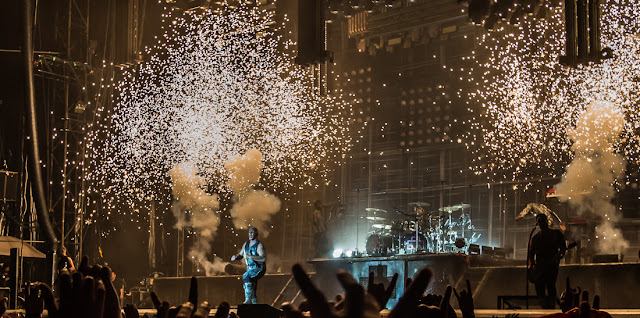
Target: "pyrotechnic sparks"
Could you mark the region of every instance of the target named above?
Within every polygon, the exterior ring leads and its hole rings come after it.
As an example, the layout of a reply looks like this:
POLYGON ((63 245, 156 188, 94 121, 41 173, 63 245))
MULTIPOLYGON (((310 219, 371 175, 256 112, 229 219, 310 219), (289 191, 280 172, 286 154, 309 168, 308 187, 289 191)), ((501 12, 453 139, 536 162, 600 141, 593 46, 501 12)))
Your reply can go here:
POLYGON ((353 127, 351 104, 340 96, 321 96, 313 85, 313 78, 310 72, 293 64, 293 59, 287 53, 291 44, 281 39, 275 26, 273 13, 255 5, 244 4, 219 15, 209 11, 202 14, 171 12, 164 15, 166 32, 159 37, 157 45, 148 51, 149 59, 136 70, 127 70, 118 88, 117 104, 107 122, 108 136, 106 143, 94 142, 90 178, 105 198, 116 196, 139 200, 160 192, 168 195, 167 186, 167 172, 177 165, 186 162, 194 165, 198 175, 206 180, 204 187, 215 192, 227 192, 225 163, 253 148, 263 154, 264 168, 260 186, 281 191, 302 182, 312 184, 314 173, 323 171, 351 148, 350 131, 353 127))
POLYGON ((625 116, 625 121, 621 139, 615 146, 617 151, 623 153, 627 160, 637 163, 640 148, 637 133, 640 128, 638 94, 640 71, 640 39, 637 35, 640 31, 640 0, 611 0, 602 5, 602 45, 613 49, 615 56, 611 59, 603 60, 601 64, 591 64, 574 69, 567 69, 559 64, 558 59, 564 52, 564 26, 562 9, 549 9, 547 20, 526 19, 519 28, 504 23, 494 32, 481 35, 478 40, 481 48, 470 57, 471 62, 480 66, 469 72, 467 78, 474 86, 469 99, 480 105, 470 106, 470 111, 477 109, 471 122, 472 130, 467 136, 467 146, 476 153, 474 170, 491 178, 515 179, 550 175, 557 176, 564 167, 574 156, 568 131, 575 127, 578 118, 588 105, 595 101, 604 101, 620 106, 625 116))

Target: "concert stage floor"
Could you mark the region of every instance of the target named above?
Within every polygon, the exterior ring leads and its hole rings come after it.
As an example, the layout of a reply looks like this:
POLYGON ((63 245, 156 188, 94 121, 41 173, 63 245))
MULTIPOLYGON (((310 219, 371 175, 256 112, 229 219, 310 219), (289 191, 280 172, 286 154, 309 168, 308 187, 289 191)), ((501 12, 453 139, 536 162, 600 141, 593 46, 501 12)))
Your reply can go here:
MULTIPOLYGON (((456 254, 426 254, 424 255, 402 255, 387 257, 372 257, 329 259, 311 259, 305 266, 316 284, 329 298, 343 292, 335 276, 338 269, 343 269, 353 274, 361 284, 366 285, 369 272, 374 272, 376 282, 387 283, 396 271, 400 276, 395 291, 387 307, 392 308, 397 302, 404 287, 405 279, 414 275, 421 267, 428 266, 434 270, 433 280, 426 293, 442 294, 449 284, 460 290, 464 288, 465 279, 470 279, 474 292, 474 300, 476 309, 494 312, 499 306, 498 298, 507 299, 506 304, 526 309, 524 301, 520 300, 526 293, 525 269, 524 261, 517 261, 456 254)), ((560 294, 564 288, 564 281, 567 276, 571 277, 572 286, 578 286, 594 295, 601 295, 601 308, 640 309, 640 263, 612 263, 603 264, 561 265, 557 285, 560 294)), ((199 277, 198 284, 200 298, 214 304, 227 300, 232 306, 243 302, 243 296, 241 276, 229 275, 212 277, 199 277)), ((297 285, 291 279, 290 273, 266 274, 258 286, 258 298, 263 303, 272 305, 280 292, 284 292, 274 305, 278 307, 282 302, 295 300, 296 304, 302 300, 302 296, 295 297, 298 292, 297 285)), ((180 304, 188 299, 189 276, 176 278, 159 278, 154 281, 153 288, 162 300, 166 300, 173 304, 180 304)), ((521 316, 539 307, 536 299, 529 299, 529 311, 523 311, 521 316)), ((632 311, 620 311, 618 315, 628 317, 636 315, 640 310, 632 311)), ((528 283, 530 295, 536 294, 533 285, 528 283)), ((453 305, 458 306, 454 300, 453 305)))
MULTIPOLYGON (((519 315, 519 318, 536 318, 541 316, 558 312, 558 310, 496 310, 480 309, 475 311, 476 315, 476 318, 491 318, 496 317, 501 318, 515 313, 519 315)), ((640 309, 612 309, 606 311, 611 314, 612 318, 640 318, 640 309)), ((147 315, 152 318, 156 315, 156 309, 139 309, 139 316, 147 315)), ((6 314, 10 315, 13 314, 24 315, 24 310, 8 310, 6 314)), ((380 317, 383 318, 388 317, 389 310, 383 310, 380 317)), ((214 309, 209 313, 209 317, 214 317, 216 310, 214 309)), ((456 310, 457 317, 463 317, 460 311, 456 310)), ((43 314, 43 318, 48 318, 46 310, 43 314)), ((237 308, 232 308, 230 312, 237 312, 237 308)))
MULTIPOLYGON (((506 315, 517 314, 519 318, 537 318, 545 315, 559 312, 559 310, 541 310, 543 309, 535 310, 494 310, 480 309, 475 311, 476 315, 476 318, 491 318, 495 317, 502 318, 506 316, 506 315)), ((613 310, 605 310, 611 314, 612 318, 640 318, 640 309, 611 309, 613 310)), ((144 309, 138 311, 141 316, 145 314, 149 315, 151 318, 155 316, 155 310, 144 309)), ((381 318, 388 317, 390 310, 385 310, 381 312, 381 318)), ((463 314, 458 310, 456 310, 457 317, 461 318, 463 314)), ((214 317, 216 310, 212 310, 209 315, 209 317, 214 317)), ((236 308, 232 308, 230 312, 236 312, 236 308)), ((309 316, 307 312, 307 316, 309 316)))

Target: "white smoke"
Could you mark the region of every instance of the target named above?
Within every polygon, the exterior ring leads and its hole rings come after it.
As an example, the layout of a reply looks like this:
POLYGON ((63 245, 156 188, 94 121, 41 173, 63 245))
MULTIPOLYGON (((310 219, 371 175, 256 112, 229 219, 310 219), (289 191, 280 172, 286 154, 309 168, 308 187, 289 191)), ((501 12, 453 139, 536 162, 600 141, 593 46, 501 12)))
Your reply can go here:
POLYGON ((220 258, 215 257, 213 262, 209 261, 207 256, 211 250, 211 244, 215 238, 218 227, 220 223, 220 219, 218 215, 220 206, 217 194, 208 194, 202 189, 206 183, 203 178, 197 174, 197 169, 194 164, 187 162, 183 162, 173 167, 169 172, 172 182, 172 192, 175 199, 171 209, 177 221, 176 228, 192 227, 197 234, 197 239, 188 254, 189 258, 194 262, 203 266, 208 276, 218 273, 223 273, 225 264, 220 258), (190 212, 190 218, 186 217, 188 212, 190 212))
POLYGON ((246 228, 250 226, 256 227, 262 237, 268 237, 270 229, 268 223, 273 215, 279 211, 281 206, 281 201, 274 195, 262 190, 253 189, 260 180, 260 174, 263 168, 262 159, 262 154, 257 150, 253 149, 247 151, 245 155, 231 159, 225 165, 229 175, 228 187, 234 192, 233 200, 234 204, 230 211, 235 228, 246 228))
POLYGON ((560 199, 567 202, 581 213, 593 213, 601 218, 601 223, 596 229, 599 253, 622 253, 629 245, 615 224, 620 217, 616 207, 611 203, 616 191, 613 183, 624 175, 626 163, 622 155, 616 154, 614 148, 624 127, 624 115, 619 107, 607 102, 593 102, 581 115, 577 122, 575 130, 569 132, 569 136, 574 142, 571 148, 574 153, 574 160, 567 166, 561 182, 555 187, 560 199))

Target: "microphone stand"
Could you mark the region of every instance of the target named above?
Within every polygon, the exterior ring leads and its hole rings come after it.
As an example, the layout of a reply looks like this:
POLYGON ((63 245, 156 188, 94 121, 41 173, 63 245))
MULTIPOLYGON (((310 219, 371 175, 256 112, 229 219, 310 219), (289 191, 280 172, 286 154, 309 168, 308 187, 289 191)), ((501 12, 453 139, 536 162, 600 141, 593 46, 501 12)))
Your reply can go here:
POLYGON ((529 264, 530 258, 529 258, 531 246, 531 241, 533 234, 537 228, 538 224, 536 222, 536 224, 530 233, 528 243, 527 251, 526 272, 525 278, 526 286, 526 298, 525 296, 526 302, 526 309, 529 309, 529 264))

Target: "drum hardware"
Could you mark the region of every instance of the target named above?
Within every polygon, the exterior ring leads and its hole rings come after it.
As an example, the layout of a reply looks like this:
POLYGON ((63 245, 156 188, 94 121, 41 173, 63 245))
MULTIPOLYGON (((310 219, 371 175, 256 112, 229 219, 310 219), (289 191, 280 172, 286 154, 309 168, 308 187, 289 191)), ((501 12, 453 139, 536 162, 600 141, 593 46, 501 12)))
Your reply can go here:
POLYGON ((377 229, 384 230, 391 230, 392 226, 393 225, 385 224, 373 224, 372 227, 377 229))
POLYGON ((376 208, 365 208, 365 209, 368 213, 377 214, 386 214, 387 212, 387 211, 382 209, 376 208))
POLYGON ((430 204, 425 202, 411 202, 407 204, 411 207, 426 208, 430 207, 430 204))
POLYGON ((460 207, 456 206, 448 206, 446 207, 442 207, 438 209, 438 211, 443 212, 449 212, 449 213, 457 211, 461 209, 460 207))
POLYGON ((366 251, 368 255, 379 256, 397 254, 408 254, 424 252, 433 253, 456 252, 468 245, 478 241, 480 234, 476 233, 469 214, 464 212, 472 206, 463 203, 441 208, 436 211, 427 211, 428 203, 422 202, 409 202, 410 211, 404 212, 395 208, 396 212, 401 215, 400 219, 395 219, 392 215, 388 215, 385 210, 374 208, 367 208, 368 215, 367 219, 371 221, 366 251), (441 215, 443 211, 448 214, 441 215))

